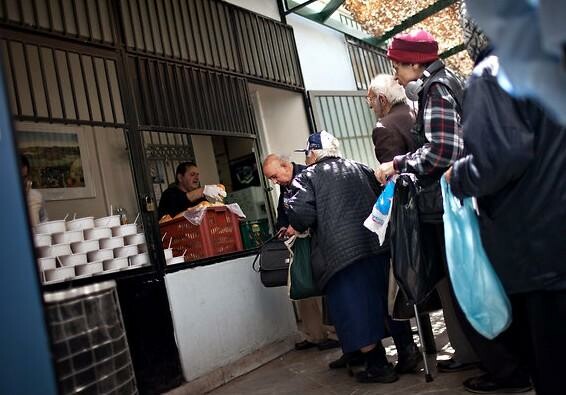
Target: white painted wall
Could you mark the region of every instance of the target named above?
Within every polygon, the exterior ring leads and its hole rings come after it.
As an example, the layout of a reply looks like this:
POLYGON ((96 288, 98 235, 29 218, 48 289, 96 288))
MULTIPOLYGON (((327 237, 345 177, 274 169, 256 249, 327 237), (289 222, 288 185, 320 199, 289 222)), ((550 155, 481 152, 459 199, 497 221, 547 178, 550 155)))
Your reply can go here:
POLYGON ((212 184, 218 184, 219 182, 218 171, 211 137, 209 136, 192 135, 191 138, 196 162, 199 168, 201 185, 212 184))
POLYGON ((225 1, 260 14, 271 18, 280 21, 280 17, 276 0, 225 0, 225 1))
POLYGON ((287 17, 287 23, 293 27, 306 90, 356 90, 353 71, 343 34, 317 23, 311 21, 299 15, 292 14, 287 17))
MULTIPOLYGON (((249 84, 249 87, 259 132, 262 155, 261 159, 271 153, 286 156, 292 161, 298 163, 304 163, 305 158, 304 153, 295 153, 294 150, 305 146, 309 135, 309 129, 302 96, 300 93, 258 85, 249 84)), ((279 187, 271 189, 270 196, 273 208, 277 206, 279 195, 279 187)))
POLYGON ((297 329, 291 304, 285 287, 273 288, 265 288, 261 285, 258 274, 251 269, 253 257, 245 257, 208 266, 185 270, 165 275, 165 279, 173 320, 174 328, 185 380, 191 381, 203 375, 237 360, 267 345, 295 334, 297 329))
POLYGON ((263 156, 272 153, 289 156, 294 161, 303 163, 304 159, 304 153, 293 153, 295 149, 305 147, 309 133, 309 128, 302 95, 298 93, 260 85, 250 84, 248 89, 251 93, 260 135, 263 156))

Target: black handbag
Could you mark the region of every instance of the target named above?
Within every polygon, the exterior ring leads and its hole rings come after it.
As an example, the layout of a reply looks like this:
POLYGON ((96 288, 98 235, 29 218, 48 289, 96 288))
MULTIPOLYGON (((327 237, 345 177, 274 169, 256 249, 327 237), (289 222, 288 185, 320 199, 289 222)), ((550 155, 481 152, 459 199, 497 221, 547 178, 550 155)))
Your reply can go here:
POLYGON ((260 249, 252 264, 253 270, 260 273, 260 280, 265 287, 272 287, 287 286, 288 282, 288 274, 290 262, 290 252, 283 240, 278 239, 274 236, 263 244, 260 249), (259 266, 255 265, 259 260, 259 266))

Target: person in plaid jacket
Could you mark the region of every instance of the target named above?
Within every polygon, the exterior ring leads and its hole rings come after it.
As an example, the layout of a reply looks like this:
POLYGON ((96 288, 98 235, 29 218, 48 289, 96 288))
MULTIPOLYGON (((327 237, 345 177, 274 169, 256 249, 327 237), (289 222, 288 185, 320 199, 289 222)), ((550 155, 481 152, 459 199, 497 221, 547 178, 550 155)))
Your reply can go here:
MULTIPOLYGON (((376 169, 375 174, 380 184, 385 184, 389 177, 397 173, 413 173, 421 185, 431 185, 438 182, 443 172, 451 166, 463 153, 463 136, 460 105, 463 94, 463 84, 450 70, 446 69, 438 55, 438 44, 431 34, 423 30, 417 30, 409 34, 396 34, 386 53, 393 63, 396 80, 404 87, 409 98, 418 101, 419 108, 413 135, 418 148, 412 152, 397 156, 391 161, 383 163, 376 169)), ((453 358, 447 361, 439 361, 438 366, 439 371, 452 372, 473 368, 478 360, 459 323, 459 315, 456 310, 458 307, 446 275, 436 286, 443 306, 445 322, 451 344, 455 351, 453 358)), ((444 248, 444 235, 440 209, 439 213, 430 214, 421 212, 421 220, 423 241, 439 251, 444 263, 444 272, 447 273, 444 248)), ((439 194, 435 205, 442 207, 441 195, 439 194)))

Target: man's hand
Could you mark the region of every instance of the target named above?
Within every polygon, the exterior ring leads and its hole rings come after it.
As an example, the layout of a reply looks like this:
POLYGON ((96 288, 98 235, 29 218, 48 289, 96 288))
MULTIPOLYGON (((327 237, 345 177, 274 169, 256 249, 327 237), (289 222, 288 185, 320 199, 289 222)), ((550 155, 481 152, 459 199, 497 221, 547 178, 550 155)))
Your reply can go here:
POLYGON ((393 165, 393 161, 383 163, 376 169, 374 173, 376 178, 381 185, 385 185, 387 181, 388 178, 394 174, 395 174, 395 170, 393 165))
POLYGON ((450 184, 452 169, 452 167, 450 167, 444 174, 444 176, 448 184, 450 184))
POLYGON ((295 229, 290 225, 289 225, 286 230, 285 235, 289 237, 295 235, 296 233, 295 229))
POLYGON ((225 191, 217 186, 218 185, 205 185, 203 192, 203 195, 210 201, 219 201, 221 202, 226 195, 227 195, 225 191))

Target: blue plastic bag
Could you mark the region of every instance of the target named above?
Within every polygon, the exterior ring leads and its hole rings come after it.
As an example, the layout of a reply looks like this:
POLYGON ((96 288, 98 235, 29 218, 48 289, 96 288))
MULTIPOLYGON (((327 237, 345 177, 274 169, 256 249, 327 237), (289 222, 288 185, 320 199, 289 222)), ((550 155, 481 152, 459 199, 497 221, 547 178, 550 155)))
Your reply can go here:
POLYGON ((394 193, 396 176, 395 176, 389 180, 374 205, 371 213, 364 222, 365 227, 378 235, 380 246, 384 243, 391 213, 391 209, 394 193))
POLYGON ((508 328, 512 319, 511 304, 486 254, 481 241, 478 221, 472 203, 472 198, 466 198, 461 206, 458 199, 454 197, 444 177, 441 177, 441 183, 443 198, 444 212, 443 217, 447 260, 450 278, 456 298, 471 325, 478 333, 491 340, 508 328))

